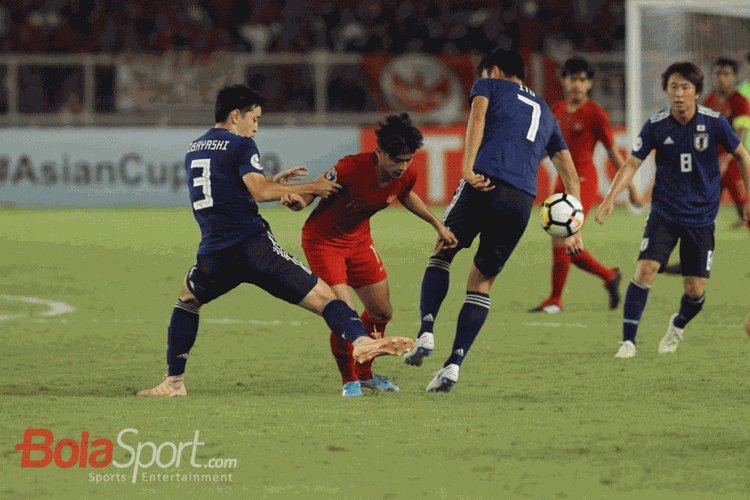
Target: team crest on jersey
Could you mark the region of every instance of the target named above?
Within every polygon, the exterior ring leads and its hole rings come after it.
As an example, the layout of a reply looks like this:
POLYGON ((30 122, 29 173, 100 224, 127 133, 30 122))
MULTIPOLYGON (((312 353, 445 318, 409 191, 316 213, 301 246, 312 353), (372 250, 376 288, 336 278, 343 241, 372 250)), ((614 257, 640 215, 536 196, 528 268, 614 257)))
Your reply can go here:
POLYGON ((579 122, 574 122, 574 129, 577 131, 579 131, 583 129, 583 124, 579 122))
POLYGON ((709 137, 707 133, 699 133, 694 135, 694 146, 696 150, 700 151, 704 151, 708 146, 709 141, 709 137))

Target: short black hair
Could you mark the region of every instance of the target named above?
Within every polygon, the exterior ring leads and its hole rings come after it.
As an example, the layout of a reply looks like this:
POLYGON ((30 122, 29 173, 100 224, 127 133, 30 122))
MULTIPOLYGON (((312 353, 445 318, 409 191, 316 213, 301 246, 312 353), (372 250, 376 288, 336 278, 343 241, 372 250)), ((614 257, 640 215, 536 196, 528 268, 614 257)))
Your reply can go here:
POLYGON ((481 77, 484 70, 491 71, 492 65, 490 59, 492 54, 488 54, 483 57, 479 63, 476 69, 477 75, 481 77))
POLYGON ((507 77, 514 76, 518 78, 522 81, 525 80, 526 72, 525 62, 520 54, 516 52, 502 49, 498 49, 488 56, 487 64, 489 69, 496 65, 507 77))
POLYGON ((566 60, 561 68, 560 73, 562 78, 569 76, 585 73, 588 80, 593 79, 594 75, 594 71, 590 66, 586 60, 581 57, 574 57, 566 60))
POLYGON ((737 61, 733 59, 725 57, 719 57, 713 64, 712 68, 721 67, 730 67, 734 74, 738 74, 739 66, 737 61))
POLYGON ((379 127, 375 132, 377 139, 377 144, 378 148, 392 158, 396 158, 401 156, 415 153, 423 144, 423 136, 419 129, 414 126, 408 113, 403 113, 399 115, 389 115, 385 117, 384 121, 378 123, 379 127))
POLYGON ((703 89, 703 84, 704 76, 702 71, 694 64, 690 62, 679 62, 670 65, 662 75, 662 86, 664 91, 667 91, 667 84, 670 77, 674 74, 678 74, 690 82, 695 86, 697 94, 701 94, 703 89))
POLYGON ((245 85, 240 84, 222 88, 217 95, 215 109, 215 123, 222 123, 226 121, 230 113, 235 109, 239 109, 242 114, 257 106, 261 106, 265 103, 265 99, 255 90, 245 85))

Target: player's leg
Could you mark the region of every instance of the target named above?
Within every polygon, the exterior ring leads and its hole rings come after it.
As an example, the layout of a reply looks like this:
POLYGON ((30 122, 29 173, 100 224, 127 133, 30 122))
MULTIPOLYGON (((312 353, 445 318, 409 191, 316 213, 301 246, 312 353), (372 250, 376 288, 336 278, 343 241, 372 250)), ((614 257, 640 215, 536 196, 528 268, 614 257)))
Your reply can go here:
POLYGON ((462 179, 443 217, 443 223, 452 230, 458 241, 457 247, 450 249, 442 249, 435 251, 429 259, 422 280, 420 292, 420 327, 414 347, 404 357, 404 363, 413 366, 421 366, 423 359, 431 354, 434 348, 434 326, 439 311, 448 291, 451 264, 456 255, 461 249, 470 247, 479 230, 476 220, 470 216, 471 207, 476 204, 477 192, 462 179))
MULTIPOLYGON (((604 286, 609 295, 609 308, 614 309, 619 305, 620 299, 619 285, 620 285, 622 274, 619 268, 610 268, 601 264, 586 248, 582 252, 570 257, 572 264, 584 271, 588 272, 597 276, 604 282, 604 286)), ((584 211, 584 217, 587 218, 591 208, 597 199, 598 191, 598 184, 595 188, 582 189, 582 203, 584 211)), ((562 240, 558 243, 562 244, 562 240)))
MULTIPOLYGON (((362 321, 366 331, 375 339, 384 337, 386 327, 392 317, 392 307, 390 302, 388 280, 384 279, 379 282, 354 288, 355 292, 363 303, 365 309, 361 316, 362 321)), ((357 364, 357 373, 362 387, 364 387, 383 392, 399 392, 399 387, 385 376, 374 374, 372 370, 372 361, 357 364)))
POLYGON ((552 258, 553 262, 551 274, 551 292, 549 297, 538 306, 528 311, 531 312, 546 312, 551 314, 562 312, 562 295, 569 272, 571 260, 571 256, 566 253, 566 249, 563 245, 564 239, 552 238, 552 258))
POLYGON ((201 305, 189 290, 185 281, 182 292, 174 307, 168 328, 167 360, 168 372, 164 377, 161 384, 151 389, 139 391, 138 396, 186 396, 186 390, 184 384, 184 372, 188 354, 194 343, 197 336, 199 319, 199 312, 201 305))
MULTIPOLYGON (((346 252, 338 246, 327 245, 324 239, 316 235, 303 232, 302 241, 302 246, 310 268, 318 277, 330 286, 335 296, 346 303, 351 309, 355 309, 353 299, 347 285, 346 272, 346 252)), ((342 397, 357 397, 362 395, 361 389, 356 371, 356 364, 352 356, 353 348, 352 344, 331 330, 329 340, 331 351, 342 379, 342 397)))
POLYGON ((228 292, 240 283, 236 274, 242 270, 234 268, 231 264, 239 247, 235 246, 209 255, 199 255, 195 264, 184 279, 182 291, 173 309, 168 329, 167 356, 168 372, 161 384, 153 389, 141 391, 137 394, 144 396, 186 396, 183 378, 189 354, 196 340, 199 326, 199 314, 201 306, 228 292))
MULTIPOLYGON (((562 312, 562 296, 569 272, 571 260, 571 256, 567 254, 564 245, 564 239, 552 238, 552 261, 553 261, 550 279, 551 281, 551 292, 548 298, 536 307, 529 310, 529 312, 546 312, 551 314, 562 312)), ((559 176, 552 194, 564 193, 564 184, 559 176)))
POLYGON ((654 279, 666 263, 680 236, 675 231, 673 225, 652 212, 647 222, 641 243, 636 272, 630 282, 626 291, 623 312, 623 335, 620 348, 615 356, 621 358, 629 358, 635 355, 636 336, 641 318, 647 302, 651 285, 654 279))
POLYGON ((714 237, 714 225, 700 228, 684 228, 684 234, 681 235, 680 254, 682 264, 685 275, 683 279, 684 293, 681 298, 679 311, 670 318, 668 325, 667 332, 659 344, 659 353, 666 353, 676 352, 679 341, 683 340, 685 326, 701 311, 705 301, 705 286, 711 270, 715 242, 714 237))
POLYGON ((528 224, 534 199, 531 195, 501 181, 492 179, 496 189, 484 195, 484 202, 478 209, 484 223, 481 229, 480 241, 467 282, 465 299, 459 314, 451 355, 427 387, 428 392, 448 392, 455 386, 460 368, 487 318, 490 307, 490 290, 495 279, 516 247, 528 224), (497 220, 505 221, 501 232, 494 224, 497 220))
POLYGON ((738 164, 736 160, 732 160, 721 179, 721 184, 722 192, 725 188, 734 204, 739 216, 739 222, 735 224, 735 227, 740 227, 744 226, 742 212, 743 207, 747 200, 746 194, 740 186, 742 181, 742 179, 738 164))

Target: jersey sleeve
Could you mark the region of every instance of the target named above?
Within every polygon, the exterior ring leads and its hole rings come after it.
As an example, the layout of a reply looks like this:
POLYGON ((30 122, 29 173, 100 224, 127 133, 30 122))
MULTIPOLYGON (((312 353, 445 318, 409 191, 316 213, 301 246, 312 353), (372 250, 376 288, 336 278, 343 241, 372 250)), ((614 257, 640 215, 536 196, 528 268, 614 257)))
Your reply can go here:
POLYGON ((557 119, 554 119, 553 131, 549 141, 545 148, 546 151, 550 158, 554 156, 558 151, 569 149, 564 139, 560 128, 557 119))
POLYGON ((727 120, 724 116, 719 116, 718 120, 717 135, 716 139, 718 144, 722 145, 727 152, 733 152, 740 145, 740 140, 727 120))
POLYGON ((597 112, 595 115, 595 134, 598 140, 608 149, 614 145, 614 136, 607 111, 602 108, 598 108, 597 112))
POLYGON ((237 158, 238 170, 240 178, 249 173, 256 173, 263 174, 263 168, 260 162, 259 152, 255 143, 251 138, 242 141, 237 149, 237 158))
POLYGON ((353 184, 355 175, 354 171, 356 166, 356 162, 353 156, 345 156, 338 161, 335 166, 328 171, 326 175, 327 178, 344 186, 353 184))
POLYGON ((654 147, 654 141, 651 122, 649 119, 642 129, 639 135, 636 139, 631 152, 632 155, 642 161, 647 157, 654 147))
POLYGON ((469 104, 470 106, 473 100, 476 96, 482 96, 490 99, 491 95, 491 91, 488 79, 478 79, 472 86, 469 96, 469 104))

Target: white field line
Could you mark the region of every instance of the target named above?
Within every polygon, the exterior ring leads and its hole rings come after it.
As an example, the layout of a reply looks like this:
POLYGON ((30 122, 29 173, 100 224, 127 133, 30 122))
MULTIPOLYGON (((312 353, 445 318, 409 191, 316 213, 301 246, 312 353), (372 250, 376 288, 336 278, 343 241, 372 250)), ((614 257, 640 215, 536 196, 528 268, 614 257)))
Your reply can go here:
MULTIPOLYGON (((35 316, 52 317, 63 314, 70 313, 75 311, 75 307, 60 301, 54 301, 31 297, 27 297, 6 295, 0 295, 0 300, 15 301, 26 302, 24 303, 43 305, 49 307, 49 310, 44 312, 35 314, 35 316)), ((21 313, 22 314, 0 315, 0 321, 15 319, 22 319, 28 317, 28 315, 21 313)))

